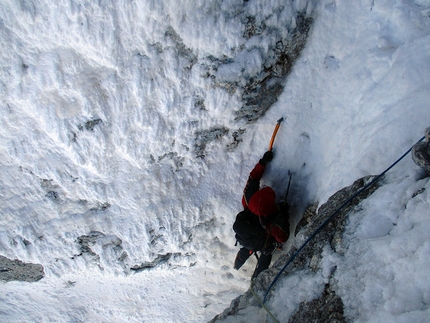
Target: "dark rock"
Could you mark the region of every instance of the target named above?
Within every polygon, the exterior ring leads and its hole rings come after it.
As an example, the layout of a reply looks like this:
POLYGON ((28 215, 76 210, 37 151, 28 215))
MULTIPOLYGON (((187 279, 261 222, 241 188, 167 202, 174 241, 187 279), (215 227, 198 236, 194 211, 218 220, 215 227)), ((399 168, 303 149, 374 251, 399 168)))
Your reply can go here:
POLYGON ((253 295, 249 289, 246 293, 238 297, 231 302, 229 308, 228 308, 222 313, 216 316, 211 320, 207 323, 214 323, 227 318, 231 316, 239 315, 238 313, 242 310, 246 308, 252 307, 256 307, 257 305, 256 301, 257 300, 253 299, 253 295))
POLYGON ((100 123, 102 123, 102 120, 100 119, 95 119, 91 120, 85 123, 85 128, 86 130, 93 131, 95 126, 99 124, 100 123))
POLYGON ((43 179, 41 181, 41 187, 46 191, 46 195, 45 196, 56 203, 61 204, 62 200, 62 195, 60 187, 56 184, 55 184, 53 180, 43 179))
POLYGON ((104 211, 110 207, 111 207, 111 204, 107 202, 102 203, 98 202, 97 202, 95 207, 91 208, 90 211, 104 211))
POLYGON ((38 281, 44 277, 44 270, 43 266, 39 264, 25 263, 17 259, 13 260, 0 256, 0 279, 7 282, 12 281, 17 281, 34 282, 38 281))
POLYGON ((191 67, 197 60, 197 56, 193 53, 191 49, 185 46, 182 39, 179 35, 173 28, 173 27, 169 26, 166 31, 165 35, 171 39, 175 45, 176 51, 177 49, 178 54, 188 59, 191 64, 191 67))
POLYGON ((68 288, 74 287, 76 283, 76 281, 70 281, 70 280, 66 282, 65 287, 68 288))
POLYGON ((298 323, 309 322, 322 323, 347 322, 343 315, 344 310, 342 301, 340 297, 336 295, 335 291, 331 290, 330 286, 331 285, 327 284, 324 291, 320 297, 309 302, 302 302, 299 307, 296 313, 290 318, 289 323, 298 323))
POLYGON ((412 158, 415 163, 422 168, 429 174, 430 174, 430 127, 428 127, 425 131, 425 135, 426 139, 425 142, 420 142, 414 145, 412 149, 412 158))
POLYGON ((295 237, 299 231, 304 227, 310 223, 312 219, 316 217, 317 211, 318 203, 315 203, 307 207, 301 219, 297 225, 295 229, 295 235, 294 233, 295 237))
POLYGON ((201 96, 196 96, 194 99, 194 107, 199 109, 202 110, 206 110, 205 104, 204 102, 204 98, 200 97, 201 96))
POLYGON ((125 250, 120 256, 118 259, 118 261, 122 262, 123 261, 127 258, 128 258, 128 254, 125 250))
POLYGON ((261 35, 266 27, 265 22, 261 22, 257 23, 256 18, 253 16, 247 16, 249 17, 245 17, 245 29, 244 34, 243 36, 248 39, 255 35, 261 35))
POLYGON ((25 246, 31 245, 31 242, 26 239, 23 239, 23 242, 25 246))
MULTIPOLYGON (((103 123, 102 119, 98 118, 87 121, 85 124, 78 125, 78 129, 81 131, 85 129, 89 131, 93 131, 95 126, 101 123, 103 123)), ((73 138, 72 141, 76 142, 76 133, 75 133, 73 138)))
POLYGON ((143 271, 141 270, 149 269, 153 268, 162 263, 164 263, 169 260, 172 256, 173 255, 180 255, 178 254, 166 253, 168 254, 161 255, 157 255, 157 256, 153 261, 149 262, 145 262, 138 265, 135 265, 130 268, 132 270, 138 272, 143 271))
MULTIPOLYGON (((81 131, 87 130, 88 131, 94 131, 94 129, 98 124, 102 124, 103 122, 103 120, 99 118, 95 118, 95 119, 90 120, 82 124, 77 125, 78 130, 81 131)), ((78 141, 78 135, 76 132, 72 132, 71 135, 70 139, 72 143, 74 143, 78 141)))
POLYGON ((282 79, 273 77, 269 77, 258 83, 248 84, 245 88, 244 94, 242 95, 242 99, 245 103, 239 111, 235 111, 235 120, 246 119, 248 123, 252 123, 256 121, 267 112, 267 111, 277 99, 283 89, 282 79))
POLYGON ((58 192, 54 191, 49 191, 45 196, 52 200, 56 202, 58 202, 62 199, 60 199, 60 194, 59 196, 58 192))
POLYGON ((198 157, 203 159, 205 157, 205 153, 206 145, 211 142, 217 140, 219 140, 226 135, 229 131, 229 129, 221 126, 222 127, 216 127, 206 130, 199 131, 195 133, 196 136, 194 150, 195 148, 196 157, 198 157))
POLYGON ((90 255, 94 259, 98 261, 100 259, 98 255, 91 249, 91 246, 95 245, 98 239, 102 238, 106 236, 104 233, 96 231, 91 231, 88 235, 84 235, 80 236, 76 239, 76 241, 80 246, 81 253, 77 256, 83 255, 81 254, 86 254, 90 255))
POLYGON ((246 129, 241 129, 241 128, 232 133, 233 140, 234 141, 227 145, 227 149, 228 151, 232 151, 244 140, 242 139, 244 132, 245 134, 246 129))
POLYGON ((55 189, 59 188, 59 186, 55 184, 54 184, 53 180, 43 179, 41 181, 41 187, 47 190, 47 191, 51 191, 55 189))
MULTIPOLYGON (((293 64, 299 56, 306 43, 307 38, 313 19, 307 16, 303 13, 298 13, 296 20, 296 27, 289 35, 286 39, 280 38, 270 49, 272 54, 267 57, 264 63, 264 68, 262 72, 249 80, 245 86, 242 98, 244 104, 239 110, 235 112, 236 116, 235 120, 245 119, 248 123, 252 123, 259 119, 276 101, 283 89, 285 79, 291 70, 293 64)), ((245 33, 246 37, 261 33, 265 28, 263 23, 259 26, 255 25, 255 20, 248 16, 245 33)))
POLYGON ((101 232, 97 231, 92 231, 86 235, 79 236, 76 240, 80 248, 80 253, 70 258, 73 259, 80 256, 85 256, 89 258, 89 261, 97 265, 102 269, 103 269, 101 265, 100 260, 101 255, 98 254, 91 248, 97 244, 100 245, 104 249, 110 249, 115 256, 114 260, 122 263, 127 259, 128 255, 123 249, 122 244, 122 240, 114 235, 107 235, 101 232))
POLYGON ((226 81, 222 82, 217 82, 216 85, 221 88, 224 88, 228 92, 232 94, 235 93, 238 87, 238 86, 237 82, 229 82, 226 81))
POLYGON ((414 198, 418 195, 423 193, 426 189, 424 187, 415 192, 414 193, 412 196, 412 198, 414 198))
POLYGON ((161 162, 162 160, 167 158, 168 159, 172 161, 175 167, 173 169, 174 171, 178 171, 183 165, 183 163, 185 160, 185 158, 180 156, 179 155, 177 152, 168 152, 170 153, 166 153, 163 155, 158 157, 158 162, 161 162))

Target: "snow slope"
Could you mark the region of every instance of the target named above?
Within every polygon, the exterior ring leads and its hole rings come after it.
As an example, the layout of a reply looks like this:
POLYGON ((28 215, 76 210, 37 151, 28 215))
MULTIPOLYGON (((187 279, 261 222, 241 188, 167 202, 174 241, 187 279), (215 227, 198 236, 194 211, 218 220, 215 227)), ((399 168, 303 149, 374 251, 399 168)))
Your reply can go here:
MULTIPOLYGON (((117 1, 110 2, 29 0, 0 3, 1 118, 0 255, 44 265, 46 277, 37 283, 0 283, 0 318, 6 322, 47 321, 73 322, 199 322, 209 320, 248 287, 255 260, 250 260, 242 271, 233 271, 232 264, 236 250, 231 225, 240 207, 241 192, 249 172, 266 149, 275 123, 280 116, 287 117, 275 142, 275 157, 263 179, 283 195, 286 187, 288 169, 295 173, 291 196, 296 222, 306 204, 325 201, 334 192, 365 175, 379 173, 421 137, 425 127, 429 125, 430 2, 374 0, 355 3, 344 1, 237 1, 117 1), (243 78, 260 71, 272 39, 244 38, 243 16, 252 15, 265 22, 268 29, 287 35, 294 25, 294 12, 302 10, 315 17, 308 43, 292 70, 279 101, 253 125, 234 120, 234 113, 241 105, 241 91, 229 92, 206 76, 211 56, 228 60, 213 75, 219 80, 243 82, 243 78), (235 150, 229 151, 233 131, 247 128, 235 150), (196 138, 204 148, 204 158, 197 158, 196 138), (90 252, 77 242, 79 237, 89 239, 90 252), (151 262, 156 268, 133 270, 151 262)), ((301 300, 311 299, 320 292, 332 266, 340 267, 338 279, 347 317, 356 322, 426 321, 429 304, 429 287, 425 280, 430 238, 426 230, 430 204, 428 181, 409 159, 398 166, 381 189, 365 203, 359 217, 351 221, 345 233, 350 244, 344 259, 338 259, 327 249, 326 266, 316 276, 307 273, 279 282, 272 307, 287 301, 275 314, 286 321, 301 300), (424 186, 425 192, 410 200, 412 193, 424 186)), ((254 320, 266 314, 249 312, 254 320)))

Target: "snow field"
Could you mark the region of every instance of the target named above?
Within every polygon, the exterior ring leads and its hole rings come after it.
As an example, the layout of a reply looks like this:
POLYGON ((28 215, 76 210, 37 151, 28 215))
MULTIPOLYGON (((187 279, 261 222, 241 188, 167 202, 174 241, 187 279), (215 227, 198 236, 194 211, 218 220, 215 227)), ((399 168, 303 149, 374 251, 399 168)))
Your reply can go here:
MULTIPOLYGON (((208 56, 235 58, 232 63, 220 66, 216 75, 221 81, 256 71, 267 52, 268 42, 244 41, 239 12, 244 1, 168 1, 102 3, 49 1, 5 1, 0 4, 1 81, 0 156, 1 177, 0 250, 4 256, 45 265, 46 278, 34 284, 15 282, 0 285, 0 315, 4 321, 25 322, 30 316, 36 322, 61 321, 200 322, 212 318, 248 287, 255 260, 251 259, 239 272, 231 268, 236 251, 231 226, 240 207, 241 194, 247 175, 267 148, 276 120, 286 116, 275 142, 275 156, 262 181, 284 195, 290 169, 294 174, 290 195, 296 221, 308 203, 323 203, 335 192, 362 176, 380 173, 422 136, 422 132, 429 124, 429 1, 322 1, 314 5, 312 1, 248 1, 245 9, 261 20, 281 4, 285 6, 270 17, 270 27, 283 24, 279 31, 287 33, 293 9, 317 10, 308 43, 292 70, 279 101, 254 125, 233 122, 232 112, 240 108, 240 90, 232 94, 204 79, 205 65, 193 61, 208 56), (232 131, 246 126, 243 141, 234 152, 226 152, 227 136, 206 145, 204 161, 195 157, 196 132, 224 125, 232 131), (93 231, 104 233, 90 248, 99 256, 98 262, 89 254, 81 255, 76 239, 93 231), (172 252, 170 260, 149 271, 134 273, 129 268, 172 252), (194 103, 203 98, 204 109, 194 103), (124 251, 127 257, 119 261, 124 251)), ((271 308, 279 319, 287 320, 300 302, 319 296, 335 265, 338 290, 345 304, 345 315, 353 322, 425 322, 428 316, 429 289, 426 277, 429 251, 428 218, 429 193, 428 182, 410 160, 403 162, 375 194, 365 201, 348 226, 344 237, 347 247, 343 257, 325 249, 320 273, 297 273, 279 282, 271 308), (423 187, 427 190, 412 199, 412 194, 423 187)), ((265 315, 250 309, 240 318, 229 318, 233 322, 248 318, 265 320, 265 315)))

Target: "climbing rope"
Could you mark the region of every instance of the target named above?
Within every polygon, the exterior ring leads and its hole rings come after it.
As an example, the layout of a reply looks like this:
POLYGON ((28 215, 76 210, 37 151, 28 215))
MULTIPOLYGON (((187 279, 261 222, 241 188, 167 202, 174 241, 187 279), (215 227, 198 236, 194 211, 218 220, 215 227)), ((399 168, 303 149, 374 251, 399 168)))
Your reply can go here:
POLYGON ((288 261, 280 271, 270 285, 266 292, 263 300, 263 304, 265 303, 268 295, 270 291, 273 287, 280 276, 287 267, 311 240, 329 223, 346 205, 356 197, 376 182, 403 159, 412 149, 415 145, 422 141, 426 137, 423 137, 389 167, 368 184, 361 189, 348 199, 337 209, 333 213, 329 218, 318 227, 315 231, 301 246, 290 258, 288 261))
MULTIPOLYGON (((255 298, 261 306, 269 315, 276 323, 280 323, 263 302, 261 299, 253 289, 254 281, 255 277, 251 279, 250 287, 249 288, 251 292, 255 298)), ((259 265, 261 257, 262 256, 258 257, 256 252, 254 252, 254 253, 257 258, 257 263, 254 272, 256 271, 259 265)), ((268 234, 265 241, 264 245, 262 249, 264 250, 267 244, 270 235, 268 234)), ((276 250, 275 248, 274 252, 276 250)))
POLYGON ((259 303, 269 315, 276 323, 280 323, 276 318, 270 311, 261 299, 256 293, 253 289, 253 284, 254 280, 251 280, 250 289, 251 292, 255 298, 259 303))

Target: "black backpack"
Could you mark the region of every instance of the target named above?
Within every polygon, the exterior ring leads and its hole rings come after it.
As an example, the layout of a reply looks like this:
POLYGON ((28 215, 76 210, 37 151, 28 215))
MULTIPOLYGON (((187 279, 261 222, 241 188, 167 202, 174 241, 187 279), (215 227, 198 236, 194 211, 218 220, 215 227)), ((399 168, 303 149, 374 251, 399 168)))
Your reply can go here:
POLYGON ((253 251, 257 251, 261 250, 264 246, 266 242, 267 238, 265 233, 265 229, 260 224, 258 217, 248 210, 245 210, 237 214, 236 219, 233 225, 233 229, 236 233, 235 237, 237 241, 244 247, 248 249, 253 251))

